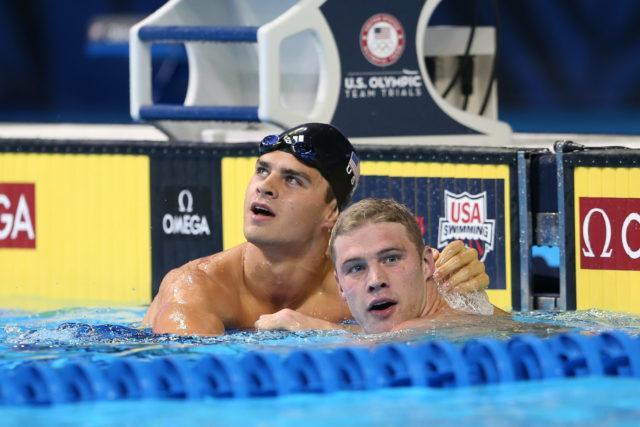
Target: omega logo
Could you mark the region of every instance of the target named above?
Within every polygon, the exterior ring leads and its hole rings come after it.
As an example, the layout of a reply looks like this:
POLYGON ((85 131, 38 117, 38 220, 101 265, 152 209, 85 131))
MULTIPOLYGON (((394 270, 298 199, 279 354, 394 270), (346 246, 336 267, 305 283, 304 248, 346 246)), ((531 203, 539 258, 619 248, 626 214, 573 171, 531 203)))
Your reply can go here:
POLYGON ((592 215, 596 213, 600 213, 604 219, 605 225, 605 242, 600 257, 610 257, 613 251, 610 249, 611 233, 611 226, 609 218, 603 210, 599 208, 592 208, 587 214, 583 222, 582 232, 586 247, 586 249, 581 249, 585 257, 594 257, 595 255, 592 249, 589 234, 589 226, 592 215))
POLYGON ((35 218, 35 184, 31 183, 0 183, 0 248, 30 248, 35 249, 36 245, 35 218))
POLYGON ((581 240, 581 267, 592 269, 625 270, 640 270, 640 257, 640 199, 618 198, 593 198, 581 197, 580 202, 581 240))
MULTIPOLYGON (((612 255, 611 242, 612 231, 609 217, 604 210, 597 208, 592 208, 587 214, 583 223, 582 231, 586 247, 582 249, 582 251, 585 257, 595 257, 590 241, 589 229, 589 225, 591 218, 595 213, 599 213, 603 218, 605 226, 605 242, 599 257, 609 258, 612 255)), ((621 242, 626 253, 633 259, 640 258, 640 248, 636 250, 631 249, 628 240, 628 228, 632 221, 634 221, 640 225, 640 214, 633 212, 626 217, 623 223, 621 231, 621 242)))
POLYGON ((166 235, 193 235, 198 236, 203 234, 207 235, 211 235, 209 224, 206 215, 192 214, 193 210, 194 199, 190 190, 186 189, 182 189, 179 193, 177 199, 179 215, 174 215, 167 213, 163 216, 162 223, 163 230, 166 235))
POLYGON ((191 192, 187 189, 183 189, 178 196, 178 200, 179 212, 184 213, 188 213, 192 212, 193 208, 193 197, 191 192), (186 206, 185 203, 185 198, 186 200, 186 206))

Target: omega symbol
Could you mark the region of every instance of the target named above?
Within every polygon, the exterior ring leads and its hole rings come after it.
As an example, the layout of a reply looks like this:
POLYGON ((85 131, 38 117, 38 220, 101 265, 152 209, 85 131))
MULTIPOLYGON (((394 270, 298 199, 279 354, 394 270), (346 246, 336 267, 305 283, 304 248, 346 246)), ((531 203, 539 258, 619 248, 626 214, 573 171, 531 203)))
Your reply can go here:
POLYGON ((189 213, 193 211, 193 197, 191 192, 187 189, 183 189, 178 196, 178 200, 179 212, 184 213, 189 213), (186 206, 185 203, 185 198, 186 200, 186 206))
POLYGON ((582 230, 586 247, 586 251, 583 247, 582 251, 585 257, 596 257, 591 247, 589 231, 589 225, 592 215, 596 213, 600 213, 604 220, 605 224, 605 242, 600 257, 607 258, 611 257, 612 251, 610 247, 611 235, 611 224, 608 216, 601 208, 592 208, 587 214, 584 219, 582 230))
MULTIPOLYGON (((603 258, 608 258, 612 257, 613 251, 611 247, 612 228, 610 218, 604 210, 599 208, 592 208, 585 217, 582 228, 582 232, 586 249, 582 247, 582 252, 585 257, 594 258, 596 256, 591 245, 589 230, 589 226, 592 216, 597 213, 601 215, 604 221, 605 229, 605 241, 601 252, 598 257, 603 258)), ((628 229, 632 222, 640 223, 640 214, 633 212, 626 216, 621 228, 620 238, 624 251, 630 258, 635 259, 640 258, 640 248, 635 250, 630 247, 628 239, 628 229)))

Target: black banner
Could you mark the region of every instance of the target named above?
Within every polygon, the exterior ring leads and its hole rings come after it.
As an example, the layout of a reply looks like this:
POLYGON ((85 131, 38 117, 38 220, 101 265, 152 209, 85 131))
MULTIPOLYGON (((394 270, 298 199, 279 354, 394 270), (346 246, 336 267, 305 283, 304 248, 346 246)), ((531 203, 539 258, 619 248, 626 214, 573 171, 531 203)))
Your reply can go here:
POLYGON ((151 231, 153 252, 152 257, 152 296, 156 295, 164 275, 169 271, 189 261, 220 251, 222 247, 222 239, 220 157, 207 154, 197 156, 177 155, 173 152, 170 156, 152 155, 150 168, 151 182, 151 231))

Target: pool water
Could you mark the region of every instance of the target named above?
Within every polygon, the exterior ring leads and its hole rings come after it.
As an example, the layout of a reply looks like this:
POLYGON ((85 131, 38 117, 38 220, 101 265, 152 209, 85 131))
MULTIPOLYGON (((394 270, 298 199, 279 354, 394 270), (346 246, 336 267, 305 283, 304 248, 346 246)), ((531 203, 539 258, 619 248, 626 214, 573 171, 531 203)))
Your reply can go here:
POLYGON ((639 381, 620 378, 589 378, 557 381, 532 382, 457 389, 391 389, 363 392, 346 392, 324 395, 291 395, 275 398, 184 401, 157 401, 151 400, 102 402, 26 408, 18 407, 0 409, 0 425, 13 426, 65 425, 112 426, 255 426, 391 426, 541 426, 637 426, 640 415, 639 381))
MULTIPOLYGON (((148 425, 379 425, 491 425, 637 425, 640 418, 640 380, 594 377, 579 379, 529 382, 454 389, 403 388, 360 392, 343 392, 326 395, 291 395, 275 398, 182 401, 152 400, 82 403, 43 407, 0 407, 0 425, 130 425, 138 427, 148 425)), ((258 332, 238 331, 212 338, 158 336, 138 327, 145 308, 107 309, 80 308, 35 314, 13 311, 0 311, 0 367, 12 367, 29 360, 48 360, 60 365, 68 359, 111 360, 125 356, 148 358, 170 355, 228 354, 241 355, 251 350, 267 350, 285 353, 297 348, 330 348, 347 345, 371 346, 382 343, 446 339, 461 343, 472 337, 487 336, 505 339, 516 333, 529 332, 543 337, 565 330, 579 330, 597 333, 605 330, 618 329, 636 335, 640 334, 640 317, 596 310, 561 313, 538 312, 513 314, 515 324, 502 319, 491 319, 475 325, 448 325, 427 331, 372 335, 346 333, 341 331, 288 333, 280 331, 258 332)))

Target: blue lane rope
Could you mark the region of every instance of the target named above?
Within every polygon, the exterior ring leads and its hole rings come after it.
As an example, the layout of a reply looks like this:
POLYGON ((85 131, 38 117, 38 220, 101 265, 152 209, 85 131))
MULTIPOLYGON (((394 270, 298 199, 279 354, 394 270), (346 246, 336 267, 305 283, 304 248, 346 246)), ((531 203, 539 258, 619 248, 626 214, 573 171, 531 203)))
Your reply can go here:
POLYGON ((150 42, 187 42, 191 41, 206 42, 242 42, 257 43, 257 37, 258 27, 248 26, 222 27, 208 26, 148 26, 140 28, 138 36, 141 41, 150 42))
POLYGON ((60 365, 41 361, 27 362, 12 368, 0 368, 0 405, 46 405, 84 401, 156 398, 174 399, 221 398, 244 398, 286 395, 292 393, 325 393, 348 390, 365 390, 393 387, 422 387, 445 388, 557 378, 602 375, 640 378, 640 339, 616 330, 589 337, 567 332, 544 340, 531 335, 517 335, 506 341, 484 338, 472 339, 460 347, 445 341, 429 341, 416 344, 388 344, 369 349, 361 347, 344 347, 331 350, 299 349, 284 356, 270 352, 251 352, 239 358, 226 355, 207 355, 194 358, 171 356, 147 360, 130 357, 110 362, 70 361, 60 365))

